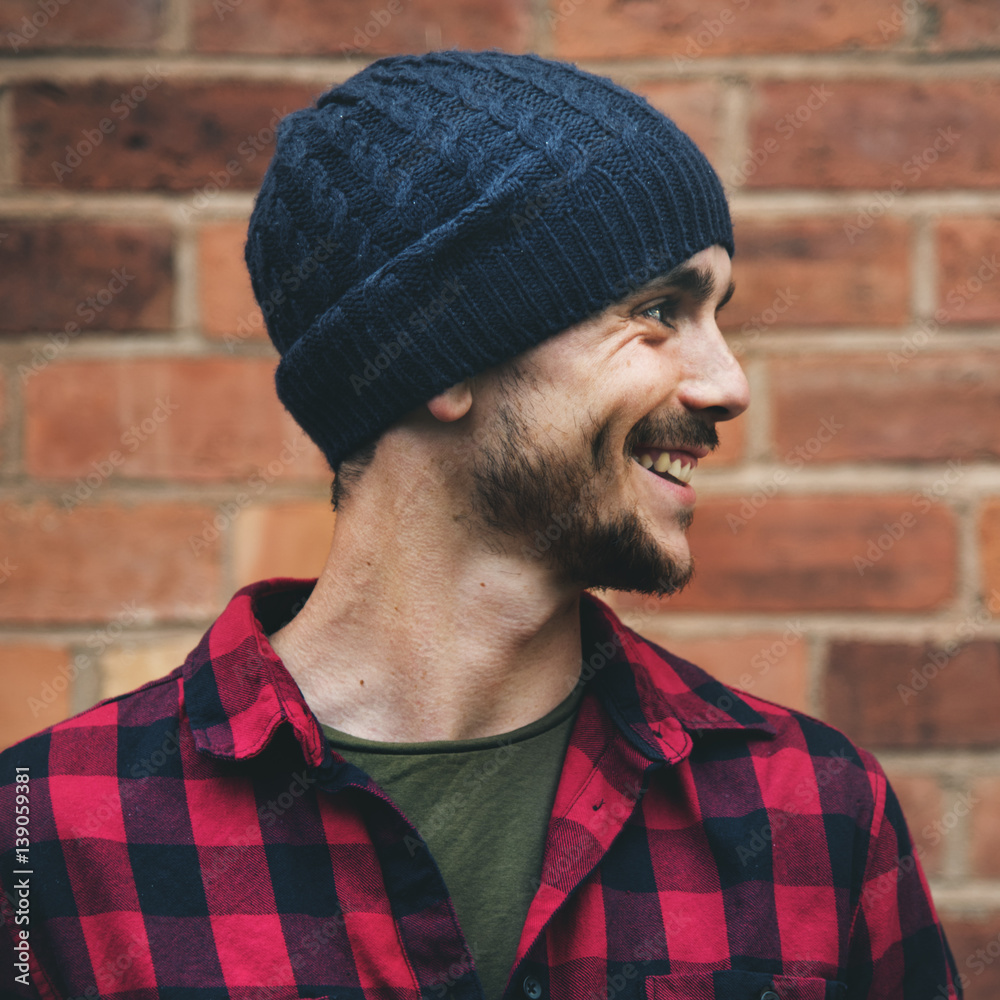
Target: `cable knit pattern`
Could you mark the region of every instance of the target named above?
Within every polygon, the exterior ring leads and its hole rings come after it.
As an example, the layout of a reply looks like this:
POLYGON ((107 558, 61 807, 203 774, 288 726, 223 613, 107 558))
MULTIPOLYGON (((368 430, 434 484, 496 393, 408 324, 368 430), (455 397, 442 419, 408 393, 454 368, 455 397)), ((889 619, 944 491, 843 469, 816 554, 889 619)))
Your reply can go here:
POLYGON ((713 243, 733 251, 729 212, 719 179, 692 141, 644 100, 603 78, 536 56, 448 51, 381 59, 285 119, 250 222, 245 253, 253 287, 282 360, 275 375, 280 398, 334 466, 400 417, 455 382, 500 362, 569 327, 713 243))

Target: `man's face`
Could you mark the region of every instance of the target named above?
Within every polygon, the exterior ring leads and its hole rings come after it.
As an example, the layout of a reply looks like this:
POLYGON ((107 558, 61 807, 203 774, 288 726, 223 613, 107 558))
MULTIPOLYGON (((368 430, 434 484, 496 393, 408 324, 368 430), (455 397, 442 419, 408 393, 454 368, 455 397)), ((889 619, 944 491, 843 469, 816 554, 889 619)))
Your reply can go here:
POLYGON ((716 314, 731 294, 731 266, 726 251, 716 246, 702 251, 671 272, 590 319, 546 341, 476 381, 483 441, 473 464, 475 510, 486 527, 504 534, 506 551, 543 561, 566 583, 660 594, 676 592, 689 581, 693 569, 686 533, 693 516, 695 493, 688 481, 698 461, 718 444, 715 423, 738 416, 748 405, 748 383, 716 325, 716 314))

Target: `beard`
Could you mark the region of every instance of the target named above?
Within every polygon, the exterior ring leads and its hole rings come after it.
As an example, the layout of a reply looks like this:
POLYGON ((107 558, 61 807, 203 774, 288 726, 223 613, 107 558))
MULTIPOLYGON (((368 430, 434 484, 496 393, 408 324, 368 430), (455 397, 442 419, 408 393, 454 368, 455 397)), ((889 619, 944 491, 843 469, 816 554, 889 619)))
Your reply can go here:
MULTIPOLYGON (((521 544, 522 556, 547 561, 563 581, 589 588, 616 589, 661 597, 678 592, 690 581, 694 569, 691 558, 675 559, 656 539, 652 526, 633 505, 611 512, 602 509, 617 481, 624 475, 637 445, 659 440, 679 446, 716 448, 718 441, 715 429, 687 413, 643 418, 627 435, 623 454, 616 455, 611 446, 611 422, 591 420, 582 455, 571 455, 556 447, 547 450, 532 439, 528 422, 510 387, 506 386, 498 407, 496 432, 481 444, 472 466, 474 510, 485 525, 521 544)), ((694 513, 687 509, 678 517, 680 530, 687 531, 694 513)))

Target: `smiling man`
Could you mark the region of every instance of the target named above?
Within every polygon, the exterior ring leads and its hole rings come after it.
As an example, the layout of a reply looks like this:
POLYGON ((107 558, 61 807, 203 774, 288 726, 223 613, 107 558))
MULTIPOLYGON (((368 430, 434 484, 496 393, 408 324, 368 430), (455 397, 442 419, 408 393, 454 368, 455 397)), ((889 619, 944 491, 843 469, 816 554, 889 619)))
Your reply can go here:
POLYGON ((729 688, 626 628, 588 588, 673 594, 690 579, 695 467, 717 444, 716 427, 748 406, 748 384, 716 324, 731 291, 731 223, 720 181, 691 140, 645 102, 608 81, 538 57, 449 52, 381 60, 286 119, 250 225, 246 261, 278 352, 278 394, 335 468, 335 539, 319 581, 272 580, 243 589, 176 672, 25 742, 4 755, 5 777, 31 770, 34 844, 48 877, 35 883, 29 938, 9 920, 18 995, 54 997, 428 1000, 684 998, 690 1000, 942 999, 957 996, 956 973, 894 795, 875 759, 820 722, 729 688))

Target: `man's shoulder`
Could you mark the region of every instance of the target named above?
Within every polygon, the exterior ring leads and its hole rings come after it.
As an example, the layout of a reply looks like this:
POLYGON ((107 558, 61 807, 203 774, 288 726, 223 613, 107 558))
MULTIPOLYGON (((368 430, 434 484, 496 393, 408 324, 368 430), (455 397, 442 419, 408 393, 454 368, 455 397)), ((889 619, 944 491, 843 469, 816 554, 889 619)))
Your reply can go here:
MULTIPOLYGON (((140 761, 151 742, 176 740, 179 727, 192 721, 186 730, 217 728, 205 737, 207 742, 224 740, 217 730, 229 730, 232 718, 241 714, 276 678, 259 647, 265 631, 257 617, 259 603, 275 621, 287 621, 294 606, 300 606, 316 581, 276 578, 241 587, 181 664, 167 674, 127 692, 104 699, 92 707, 24 739, 0 754, 0 785, 11 779, 12 768, 30 759, 39 765, 39 775, 51 768, 53 758, 70 773, 94 773, 93 756, 101 756, 104 770, 112 767, 107 755, 113 746, 120 760, 140 761)), ((281 698, 264 694, 261 715, 266 715, 281 698)))
POLYGON ((725 738, 727 743, 742 742, 744 754, 754 759, 756 768, 760 773, 772 766, 785 773, 797 770, 812 775, 819 787, 863 784, 870 794, 880 795, 879 789, 886 780, 880 764, 871 752, 859 746, 838 728, 807 713, 723 682, 704 669, 629 629, 633 638, 646 651, 641 663, 645 673, 671 707, 679 706, 681 719, 708 753, 725 738), (705 705, 701 723, 692 706, 697 698, 705 705))

